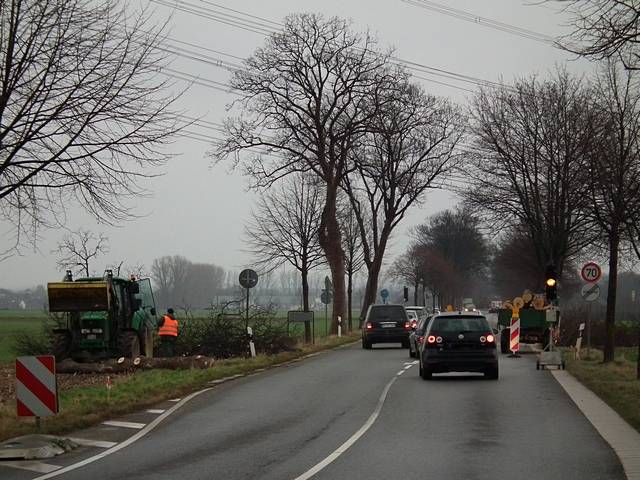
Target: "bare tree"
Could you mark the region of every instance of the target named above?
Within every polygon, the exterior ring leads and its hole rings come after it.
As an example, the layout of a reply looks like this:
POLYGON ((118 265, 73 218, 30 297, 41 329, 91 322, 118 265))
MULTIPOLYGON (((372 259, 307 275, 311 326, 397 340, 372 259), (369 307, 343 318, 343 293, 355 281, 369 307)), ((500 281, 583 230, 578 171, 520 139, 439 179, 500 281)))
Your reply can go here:
POLYGON ((488 270, 490 249, 487 241, 480 231, 480 219, 467 209, 457 209, 454 211, 446 210, 432 216, 427 223, 417 226, 414 231, 415 244, 423 262, 424 277, 427 282, 433 284, 444 300, 453 305, 459 304, 462 297, 471 296, 474 286, 474 281, 480 280, 485 281, 488 275, 488 270))
POLYGON ((154 168, 167 159, 167 154, 162 148, 176 130, 175 115, 169 110, 176 97, 166 94, 167 83, 157 78, 159 69, 168 61, 157 47, 162 30, 149 25, 150 19, 146 12, 130 13, 126 2, 115 0, 8 0, 0 2, 0 219, 9 222, 15 235, 15 249, 21 245, 25 236, 35 241, 37 228, 63 222, 66 207, 72 199, 104 223, 110 224, 131 216, 126 199, 143 192, 137 181, 154 175, 154 168))
MULTIPOLYGON (((258 267, 267 272, 272 271, 286 263, 292 266, 301 276, 303 307, 304 312, 309 312, 309 289, 308 276, 310 271, 325 262, 324 254, 319 242, 319 232, 321 225, 322 191, 315 183, 315 177, 303 174, 296 174, 287 178, 279 188, 275 187, 265 193, 257 211, 253 212, 252 219, 244 230, 258 267)), ((308 323, 305 323, 305 336, 307 341, 312 341, 308 323)))
POLYGON ((464 119, 460 113, 448 100, 425 94, 418 86, 409 83, 407 73, 398 67, 395 76, 395 87, 380 91, 378 97, 373 100, 381 105, 372 119, 371 132, 363 138, 354 152, 355 171, 345 178, 344 188, 350 199, 360 227, 365 262, 368 272, 367 284, 361 317, 363 317, 369 305, 374 302, 377 294, 379 276, 388 242, 394 230, 402 220, 409 208, 423 201, 426 190, 441 186, 445 176, 456 167, 456 147, 464 132, 464 119))
POLYGON ((159 304, 163 306, 171 306, 175 307, 180 306, 187 307, 187 300, 185 295, 189 269, 191 262, 183 256, 177 255, 172 256, 164 256, 154 260, 151 269, 151 274, 155 285, 157 285, 157 293, 156 297, 159 304))
POLYGON ((410 285, 413 290, 413 304, 418 305, 418 298, 419 288, 421 284, 425 288, 423 265, 423 261, 418 248, 412 245, 408 250, 394 261, 392 269, 394 279, 402 282, 406 285, 410 285))
MULTIPOLYGON (((599 126, 599 115, 593 101, 593 91, 561 69, 553 78, 541 82, 535 77, 517 81, 513 87, 505 86, 500 89, 483 90, 476 96, 472 110, 475 146, 469 153, 468 177, 470 184, 460 191, 466 203, 481 212, 495 231, 508 231, 518 228, 527 228, 527 237, 532 239, 540 272, 551 261, 561 274, 566 259, 574 256, 593 240, 593 231, 585 209, 588 202, 588 158, 592 153, 599 126)), ((536 279, 542 287, 543 277, 536 279)))
POLYGON ((364 264, 364 252, 362 248, 362 239, 358 222, 356 217, 350 205, 346 205, 341 208, 340 221, 343 243, 343 249, 345 253, 345 268, 347 279, 347 324, 349 332, 353 330, 353 282, 355 274, 360 271, 364 264))
POLYGON ((75 274, 82 274, 86 277, 91 276, 91 262, 100 255, 106 254, 109 250, 107 237, 101 233, 95 233, 84 229, 80 229, 65 235, 54 252, 61 256, 57 263, 58 267, 62 270, 67 269, 76 270, 75 274))
POLYGON ((595 223, 600 230, 609 255, 609 275, 606 316, 606 340, 604 352, 604 362, 614 361, 615 345, 615 317, 618 269, 621 242, 629 235, 628 227, 630 219, 637 219, 640 208, 640 82, 635 71, 622 69, 620 63, 613 61, 608 61, 598 78, 597 88, 598 96, 603 112, 603 122, 608 118, 605 131, 598 143, 598 149, 591 158, 589 173, 592 179, 589 209, 595 223))
POLYGON ((332 331, 337 332, 337 316, 345 317, 346 304, 344 255, 337 213, 337 197, 340 186, 351 167, 349 162, 352 146, 369 127, 370 119, 378 105, 369 101, 379 89, 388 87, 393 80, 388 64, 389 55, 376 52, 376 43, 370 36, 353 33, 347 21, 311 14, 297 14, 286 18, 283 32, 270 35, 264 47, 260 48, 246 62, 246 70, 235 72, 230 84, 242 95, 240 102, 245 117, 227 120, 226 125, 226 141, 215 148, 215 158, 222 159, 232 156, 239 163, 238 153, 252 148, 258 154, 244 162, 245 173, 253 177, 257 186, 265 186, 294 171, 311 171, 324 183, 325 191, 319 234, 319 242, 325 253, 332 276, 334 291, 332 331))
POLYGON ((625 0, 557 0, 569 5, 565 8, 573 15, 572 22, 574 30, 561 44, 563 48, 571 52, 597 59, 606 59, 617 58, 623 63, 625 68, 635 70, 640 69, 640 5, 637 1, 625 0))

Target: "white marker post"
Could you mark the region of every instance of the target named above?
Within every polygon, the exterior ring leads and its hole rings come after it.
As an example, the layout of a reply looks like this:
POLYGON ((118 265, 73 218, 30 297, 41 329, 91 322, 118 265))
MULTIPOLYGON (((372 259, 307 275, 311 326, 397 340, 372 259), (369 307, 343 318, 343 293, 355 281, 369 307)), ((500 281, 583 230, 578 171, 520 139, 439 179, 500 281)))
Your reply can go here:
POLYGON ((342 316, 338 316, 337 318, 338 324, 338 337, 340 338, 342 334, 341 317, 342 316))
POLYGON ((251 354, 252 357, 256 357, 256 352, 254 343, 253 338, 253 334, 252 329, 251 327, 247 327, 247 331, 249 338, 249 346, 251 354))

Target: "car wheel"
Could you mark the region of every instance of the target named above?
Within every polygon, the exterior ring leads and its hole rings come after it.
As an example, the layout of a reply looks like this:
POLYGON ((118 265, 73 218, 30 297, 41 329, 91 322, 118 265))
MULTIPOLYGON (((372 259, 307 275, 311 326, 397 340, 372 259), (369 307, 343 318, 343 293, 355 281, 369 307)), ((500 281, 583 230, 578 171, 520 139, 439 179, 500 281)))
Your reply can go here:
POLYGON ((485 378, 493 380, 497 380, 499 377, 499 371, 498 366, 487 369, 484 374, 485 378))
POLYGON ((410 348, 410 345, 409 340, 406 340, 402 341, 401 346, 402 344, 402 348, 410 348))
POLYGON ((372 343, 363 338, 362 341, 362 348, 365 349, 371 349, 372 347, 372 343))
POLYGON ((420 369, 420 376, 421 376, 423 380, 428 380, 432 379, 432 371, 429 369, 425 367, 424 367, 420 369))
POLYGON ((414 358, 416 357, 416 353, 412 350, 411 345, 409 345, 409 356, 410 358, 414 358))

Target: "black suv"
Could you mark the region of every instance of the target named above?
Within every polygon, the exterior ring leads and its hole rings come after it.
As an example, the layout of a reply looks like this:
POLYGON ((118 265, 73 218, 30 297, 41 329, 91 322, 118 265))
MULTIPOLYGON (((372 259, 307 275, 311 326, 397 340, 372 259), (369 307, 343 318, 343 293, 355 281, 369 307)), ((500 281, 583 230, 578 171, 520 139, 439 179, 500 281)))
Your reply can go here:
POLYGON ((374 343, 401 343, 404 348, 409 347, 409 335, 411 332, 411 325, 406 312, 402 305, 387 304, 370 305, 365 319, 362 325, 362 347, 365 349, 371 349, 374 343))
POLYGON ((447 312, 433 316, 426 329, 423 342, 419 347, 419 368, 420 376, 426 380, 431 378, 433 373, 452 372, 482 372, 487 379, 498 379, 499 374, 498 359, 496 347, 496 338, 485 317, 477 313, 471 312, 447 312))

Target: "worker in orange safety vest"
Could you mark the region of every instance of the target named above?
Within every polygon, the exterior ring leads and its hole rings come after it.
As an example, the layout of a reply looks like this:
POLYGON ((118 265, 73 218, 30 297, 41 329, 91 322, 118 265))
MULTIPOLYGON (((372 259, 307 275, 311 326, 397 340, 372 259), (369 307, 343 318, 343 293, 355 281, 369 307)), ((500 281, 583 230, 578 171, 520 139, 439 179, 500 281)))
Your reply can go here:
POLYGON ((167 312, 159 323, 159 329, 158 333, 160 337, 161 346, 161 350, 164 357, 173 357, 174 355, 175 345, 178 334, 178 322, 174 315, 174 311, 173 308, 168 308, 167 312))

